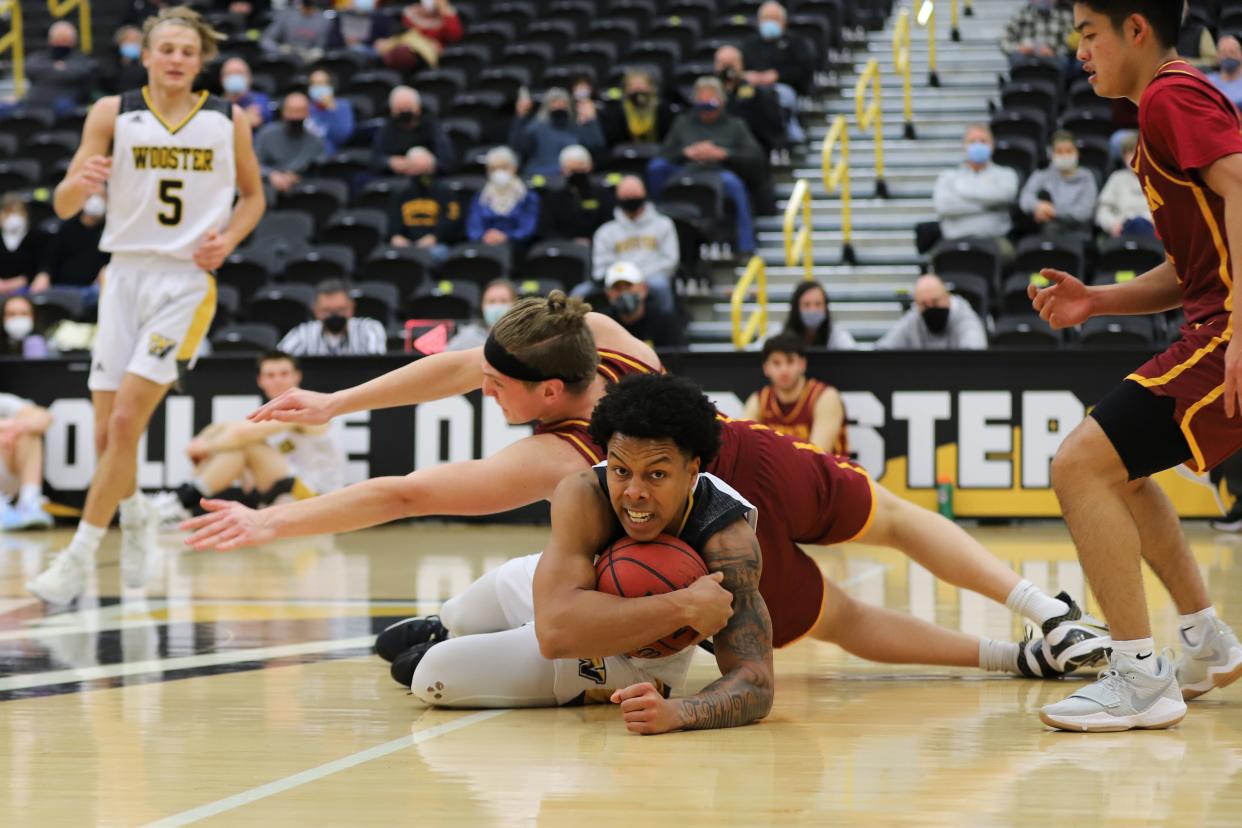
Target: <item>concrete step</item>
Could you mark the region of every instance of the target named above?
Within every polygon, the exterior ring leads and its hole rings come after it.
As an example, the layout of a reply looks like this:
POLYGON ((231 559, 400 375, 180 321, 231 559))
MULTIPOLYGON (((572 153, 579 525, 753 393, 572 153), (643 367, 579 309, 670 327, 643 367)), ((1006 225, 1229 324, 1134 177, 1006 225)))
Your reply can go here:
MULTIPOLYGON (((691 321, 686 328, 690 339, 693 343, 729 343, 732 339, 732 325, 730 321, 691 321)), ((861 323, 846 322, 841 324, 859 343, 870 343, 878 339, 891 327, 891 323, 880 322, 876 323, 865 322, 861 323)), ((761 332, 752 348, 757 351, 763 340, 780 332, 782 325, 773 323, 770 317, 767 329, 761 332)), ((730 347, 719 350, 734 350, 730 347)))
MULTIPOLYGON (((985 121, 989 120, 985 101, 973 111, 965 115, 959 112, 949 113, 915 109, 915 124, 918 130, 919 140, 926 139, 946 140, 955 137, 960 141, 966 124, 964 118, 968 117, 985 121)), ((821 120, 814 117, 808 117, 803 120, 809 139, 813 142, 821 142, 826 135, 835 116, 835 112, 833 116, 826 116, 821 120)), ((902 134, 903 125, 899 116, 887 115, 884 119, 884 133, 887 138, 899 139, 902 134)), ((853 109, 845 113, 849 119, 851 134, 851 148, 855 146, 856 139, 860 141, 866 139, 853 125, 853 109)))
MULTIPOLYGON (((834 292, 831 307, 834 324, 838 320, 845 324, 893 324, 905 311, 905 306, 898 300, 845 302, 840 301, 834 292)), ((779 305, 769 302, 768 310, 769 323, 782 328, 788 315, 788 301, 779 305)), ((731 303, 719 303, 713 307, 720 319, 728 318, 731 313, 731 303)), ((743 312, 746 316, 759 308, 758 303, 746 301, 743 305, 743 312)))

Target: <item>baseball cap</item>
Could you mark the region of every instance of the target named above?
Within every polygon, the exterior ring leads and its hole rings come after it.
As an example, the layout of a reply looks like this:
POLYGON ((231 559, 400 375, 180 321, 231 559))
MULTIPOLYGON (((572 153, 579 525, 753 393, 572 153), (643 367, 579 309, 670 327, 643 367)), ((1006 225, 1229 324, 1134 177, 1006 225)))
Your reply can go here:
POLYGON ((640 284, 644 282, 644 275, 634 263, 626 261, 618 261, 608 268, 605 277, 605 286, 609 288, 619 282, 626 282, 632 284, 640 284))

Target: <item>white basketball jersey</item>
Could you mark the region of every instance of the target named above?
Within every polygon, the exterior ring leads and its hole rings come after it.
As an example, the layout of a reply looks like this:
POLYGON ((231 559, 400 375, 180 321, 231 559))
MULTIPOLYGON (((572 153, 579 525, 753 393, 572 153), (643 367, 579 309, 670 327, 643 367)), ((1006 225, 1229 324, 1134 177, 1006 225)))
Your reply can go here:
POLYGON ((344 484, 346 456, 338 441, 335 424, 324 427, 296 427, 268 438, 267 443, 285 458, 294 474, 299 477, 317 493, 321 494, 341 488, 344 484))
POLYGON ((188 261, 208 230, 223 230, 230 217, 235 191, 234 129, 229 102, 201 92, 192 111, 180 124, 169 124, 154 108, 147 88, 123 93, 114 132, 112 166, 108 189, 108 207, 100 248, 111 253, 157 254, 188 261))

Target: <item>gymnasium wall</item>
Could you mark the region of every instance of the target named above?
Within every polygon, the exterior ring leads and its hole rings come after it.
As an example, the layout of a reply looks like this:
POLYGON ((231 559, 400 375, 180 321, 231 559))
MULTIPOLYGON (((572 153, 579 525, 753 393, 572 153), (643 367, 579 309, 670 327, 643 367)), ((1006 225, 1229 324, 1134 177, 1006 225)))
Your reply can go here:
MULTIPOLYGON (((809 373, 839 387, 846 402, 851 446, 859 461, 891 491, 935 509, 937 479, 952 480, 958 517, 1051 517, 1060 514, 1049 486, 1049 462, 1064 436, 1081 420, 1087 408, 1148 355, 1125 351, 924 353, 834 352, 809 356, 809 373)), ((340 423, 342 443, 350 454, 350 480, 401 474, 434 464, 484 456, 529 433, 529 427, 507 426, 495 404, 476 393, 410 408, 352 415, 340 423)), ((208 422, 240 418, 260 402, 252 359, 225 355, 202 360, 188 379, 186 394, 172 394, 156 415, 142 450, 139 482, 146 490, 176 486, 191 474, 183 446, 208 422)), ((54 501, 79 505, 93 472, 92 419, 84 360, 14 361, 0 361, 0 388, 49 406, 56 420, 47 437, 46 480, 54 501)), ((665 354, 666 367, 701 382, 726 413, 740 414, 745 397, 764 382, 756 354, 685 352, 665 354)), ((305 387, 329 391, 362 382, 406 362, 402 356, 305 360, 305 387)), ((1184 517, 1220 514, 1211 490, 1172 471, 1159 477, 1184 517)), ((538 506, 511 517, 536 520, 547 512, 538 506)))

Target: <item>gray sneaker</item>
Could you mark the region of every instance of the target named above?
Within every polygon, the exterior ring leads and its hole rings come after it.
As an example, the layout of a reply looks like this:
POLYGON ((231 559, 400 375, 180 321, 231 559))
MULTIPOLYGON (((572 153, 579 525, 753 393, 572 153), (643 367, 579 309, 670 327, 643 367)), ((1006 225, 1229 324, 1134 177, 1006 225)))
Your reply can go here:
POLYGON ((1223 688, 1242 676, 1242 646, 1229 626, 1217 618, 1207 629, 1203 638, 1195 648, 1187 645, 1183 633, 1179 633, 1182 638, 1182 654, 1176 665, 1176 674, 1185 700, 1196 698, 1216 688, 1223 688))
POLYGON ((1157 674, 1152 675, 1139 668, 1136 658, 1115 653, 1110 656, 1109 668, 1100 673, 1098 680, 1062 701, 1042 708, 1039 715, 1043 723, 1056 729, 1089 732, 1105 732, 1135 729, 1161 729, 1170 727, 1181 721, 1186 711, 1173 666, 1164 655, 1147 656, 1156 659, 1157 674))

